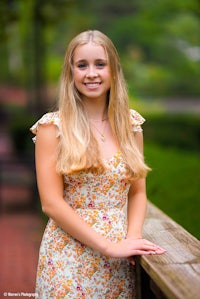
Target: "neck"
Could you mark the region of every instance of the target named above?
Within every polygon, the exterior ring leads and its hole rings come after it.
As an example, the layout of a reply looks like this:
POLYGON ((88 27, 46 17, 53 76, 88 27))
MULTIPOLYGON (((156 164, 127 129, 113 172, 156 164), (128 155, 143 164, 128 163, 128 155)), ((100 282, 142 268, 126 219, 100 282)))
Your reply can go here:
POLYGON ((107 119, 107 105, 101 103, 97 103, 96 102, 92 103, 85 103, 85 108, 87 112, 88 117, 90 120, 97 121, 101 121, 107 119))

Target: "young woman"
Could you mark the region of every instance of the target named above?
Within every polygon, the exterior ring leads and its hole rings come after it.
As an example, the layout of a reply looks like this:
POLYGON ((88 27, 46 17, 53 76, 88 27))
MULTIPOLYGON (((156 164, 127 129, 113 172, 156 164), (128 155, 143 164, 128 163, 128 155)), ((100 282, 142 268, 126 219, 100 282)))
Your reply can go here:
POLYGON ((57 111, 45 114, 30 130, 37 135, 35 139, 36 147, 36 167, 38 187, 43 211, 50 217, 41 244, 37 276, 36 291, 40 299, 58 299, 65 298, 78 299, 119 298, 123 299, 134 298, 135 292, 133 269, 134 261, 133 256, 147 254, 161 254, 165 251, 155 244, 142 238, 142 230, 146 209, 145 177, 149 169, 143 160, 143 138, 141 126, 144 120, 140 114, 133 110, 129 110, 127 93, 124 79, 117 52, 110 39, 99 31, 86 31, 75 37, 70 43, 66 51, 61 80, 59 106, 57 111))

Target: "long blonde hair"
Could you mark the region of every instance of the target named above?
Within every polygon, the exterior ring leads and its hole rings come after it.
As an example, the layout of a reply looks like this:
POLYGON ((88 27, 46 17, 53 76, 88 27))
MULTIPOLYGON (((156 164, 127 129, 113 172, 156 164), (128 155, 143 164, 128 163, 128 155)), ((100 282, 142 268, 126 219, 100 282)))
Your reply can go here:
POLYGON ((143 156, 137 148, 131 126, 130 119, 130 114, 128 102, 128 96, 125 82, 119 59, 118 54, 111 40, 105 35, 99 31, 96 30, 92 31, 85 31, 76 36, 69 44, 66 51, 61 78, 60 88, 59 109, 61 124, 61 133, 58 151, 58 156, 57 169, 60 173, 67 174, 83 170, 97 171, 100 172, 104 171, 105 167, 101 158, 98 144, 91 131, 86 111, 85 111, 81 97, 74 83, 73 72, 73 60, 74 52, 77 46, 92 42, 103 47, 108 58, 108 63, 110 68, 111 80, 111 85, 108 96, 108 117, 113 131, 118 141, 123 158, 127 168, 127 177, 131 179, 144 177, 149 169, 143 160, 143 156))

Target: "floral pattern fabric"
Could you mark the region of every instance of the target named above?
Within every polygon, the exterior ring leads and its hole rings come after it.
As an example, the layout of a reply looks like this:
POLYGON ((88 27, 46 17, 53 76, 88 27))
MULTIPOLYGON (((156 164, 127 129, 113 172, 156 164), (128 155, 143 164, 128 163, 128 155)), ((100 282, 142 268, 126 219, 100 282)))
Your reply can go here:
MULTIPOLYGON (((135 298, 135 279, 134 268, 126 258, 108 258, 82 244, 65 232, 51 219, 49 219, 43 237, 40 248, 36 287, 36 292, 40 299, 117 299, 130 299, 135 298)), ((64 199, 76 212, 81 217, 95 230, 107 238, 114 242, 118 242, 126 237, 127 225, 127 217, 126 212, 127 198, 130 185, 125 176, 125 166, 120 151, 108 160, 104 160, 106 171, 102 174, 95 174, 88 171, 82 171, 64 176, 64 199)), ((59 117, 58 113, 46 113, 30 130, 36 134, 39 125, 52 123, 57 126, 59 135, 59 117)), ((141 125, 145 120, 135 111, 131 109, 131 118, 134 131, 141 131, 141 125)))

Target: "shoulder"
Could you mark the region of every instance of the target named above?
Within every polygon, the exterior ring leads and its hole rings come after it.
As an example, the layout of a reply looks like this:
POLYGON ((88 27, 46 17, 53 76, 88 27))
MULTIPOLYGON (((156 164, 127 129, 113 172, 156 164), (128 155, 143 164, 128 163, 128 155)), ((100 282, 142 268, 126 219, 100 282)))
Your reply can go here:
POLYGON ((132 109, 130 109, 130 117, 132 128, 134 132, 141 132, 143 131, 141 125, 142 127, 142 125, 145 121, 145 119, 136 111, 132 109))
MULTIPOLYGON (((57 130, 57 135, 55 136, 59 137, 60 135, 60 121, 59 112, 57 111, 55 112, 50 112, 45 114, 34 124, 33 125, 30 129, 30 130, 33 134, 37 135, 38 130, 41 124, 42 125, 52 125, 56 126, 57 130)), ((35 136, 33 139, 34 143, 36 139, 36 137, 35 136)))

